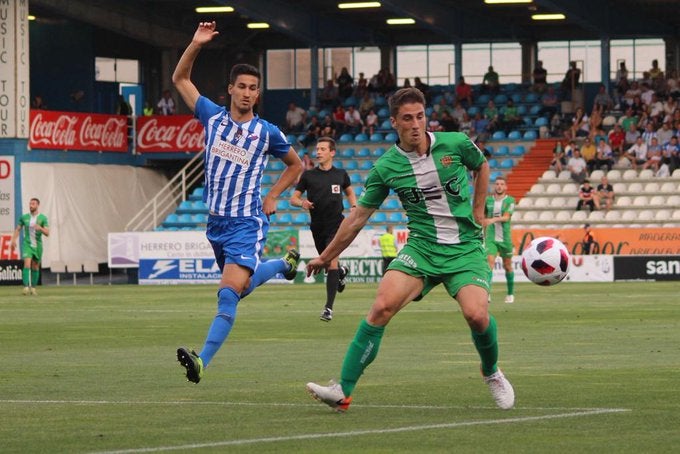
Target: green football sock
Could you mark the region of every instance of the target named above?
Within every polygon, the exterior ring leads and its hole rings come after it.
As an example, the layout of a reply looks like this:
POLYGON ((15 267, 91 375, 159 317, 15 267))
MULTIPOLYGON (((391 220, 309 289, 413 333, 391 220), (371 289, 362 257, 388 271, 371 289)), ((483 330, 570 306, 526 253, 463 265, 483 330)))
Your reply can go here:
POLYGON ((372 326, 366 320, 362 320, 345 356, 342 367, 340 384, 346 397, 350 396, 365 368, 374 360, 377 355, 385 327, 383 326, 372 326))
POLYGON ((490 313, 489 318, 489 324, 485 332, 479 333, 471 331, 473 341, 481 360, 482 366, 482 372, 485 377, 491 375, 497 371, 498 352, 497 329, 495 318, 490 313))
POLYGON ((30 283, 30 277, 31 269, 26 267, 25 266, 22 270, 22 279, 23 285, 24 287, 28 287, 30 283))
POLYGON ((40 270, 33 270, 32 268, 31 273, 31 285, 32 287, 36 287, 38 284, 39 280, 39 276, 40 270))
POLYGON ((506 272, 505 274, 507 287, 507 294, 509 295, 513 295, 514 289, 514 271, 510 272, 506 272))

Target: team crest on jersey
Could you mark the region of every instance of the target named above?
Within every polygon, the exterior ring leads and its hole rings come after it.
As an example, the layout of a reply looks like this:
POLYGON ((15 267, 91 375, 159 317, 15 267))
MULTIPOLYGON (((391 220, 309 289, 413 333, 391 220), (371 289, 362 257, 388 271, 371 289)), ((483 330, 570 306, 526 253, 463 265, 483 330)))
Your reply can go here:
POLYGON ((448 155, 443 157, 440 160, 441 164, 445 167, 447 167, 453 164, 453 157, 448 155))
POLYGON ((334 194, 340 194, 341 190, 340 185, 334 184, 332 185, 331 186, 331 192, 334 194))

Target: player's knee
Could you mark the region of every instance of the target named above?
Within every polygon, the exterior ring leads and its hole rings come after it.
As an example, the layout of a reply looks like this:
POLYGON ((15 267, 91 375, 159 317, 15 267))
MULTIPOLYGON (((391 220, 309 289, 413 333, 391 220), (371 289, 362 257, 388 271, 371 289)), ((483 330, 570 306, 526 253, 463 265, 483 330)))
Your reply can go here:
POLYGON ((373 305, 370 310, 367 319, 370 324, 378 326, 382 326, 386 325, 397 312, 398 308, 394 305, 387 303, 384 299, 378 298, 373 305))

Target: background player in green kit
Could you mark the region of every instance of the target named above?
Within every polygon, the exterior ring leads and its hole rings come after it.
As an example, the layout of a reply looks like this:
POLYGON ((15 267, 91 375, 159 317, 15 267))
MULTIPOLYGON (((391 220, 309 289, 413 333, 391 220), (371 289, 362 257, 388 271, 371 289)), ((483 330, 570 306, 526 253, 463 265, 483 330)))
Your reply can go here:
POLYGON ((306 389, 313 397, 338 411, 346 411, 351 402, 351 395, 365 368, 376 358, 386 325, 396 313, 412 301, 419 300, 441 282, 449 294, 456 299, 470 328, 474 345, 480 357, 482 374, 499 408, 508 409, 514 406, 514 389, 497 366, 498 348, 496 321, 488 312, 489 269, 483 246, 482 223, 484 219, 484 201, 489 182, 489 167, 482 153, 464 133, 446 132, 427 133, 426 128, 425 101, 423 94, 415 88, 402 88, 389 99, 390 121, 400 140, 376 161, 367 178, 364 193, 348 218, 343 221, 333 240, 321 254, 307 264, 308 276, 322 271, 347 247, 392 190, 398 195, 408 217, 409 238, 406 244, 391 263, 380 283, 375 300, 366 318, 362 320, 344 358, 340 382, 323 386, 309 382, 306 389), (468 171, 475 172, 473 201, 468 186, 468 171))
POLYGON ((43 251, 42 236, 49 236, 49 226, 47 216, 38 212, 40 201, 36 198, 32 198, 29 203, 29 213, 23 214, 19 219, 11 241, 11 249, 14 250, 17 246, 17 239, 23 229, 23 238, 21 252, 22 258, 24 262, 22 277, 24 287, 23 292, 24 295, 32 294, 37 295, 35 287, 39 281, 40 265, 43 251))
POLYGON ((510 220, 515 208, 515 199, 507 194, 507 183, 504 177, 500 176, 495 179, 493 195, 487 197, 485 211, 486 218, 483 225, 486 225, 485 245, 492 277, 497 254, 501 257, 506 278, 507 292, 505 303, 514 303, 514 271, 512 265, 513 247, 511 233, 511 225, 510 220))

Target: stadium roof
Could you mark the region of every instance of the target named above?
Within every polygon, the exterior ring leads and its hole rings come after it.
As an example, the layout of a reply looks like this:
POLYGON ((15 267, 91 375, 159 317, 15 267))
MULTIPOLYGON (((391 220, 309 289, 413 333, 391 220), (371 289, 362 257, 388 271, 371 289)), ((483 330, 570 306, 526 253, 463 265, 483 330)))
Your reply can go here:
POLYGON ((480 0, 380 0, 380 8, 340 10, 336 0, 207 0, 202 2, 182 0, 30 0, 30 11, 41 20, 75 19, 159 47, 185 47, 199 21, 216 20, 222 35, 216 44, 222 46, 237 46, 247 50, 286 48, 365 46, 376 46, 486 42, 547 41, 559 40, 598 40, 604 37, 614 39, 680 36, 680 7, 677 0, 534 0, 529 4, 507 5, 489 5, 480 0), (226 14, 199 14, 194 11, 195 6, 231 5, 236 11, 226 14), (563 13, 567 19, 559 21, 534 21, 530 16, 537 13, 563 13), (405 18, 416 20, 412 25, 389 26, 386 22, 387 18, 405 18), (245 27, 248 22, 267 22, 271 28, 264 30, 252 30, 245 27))

